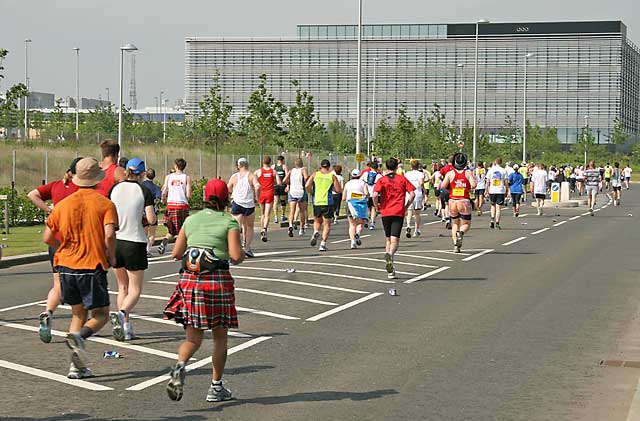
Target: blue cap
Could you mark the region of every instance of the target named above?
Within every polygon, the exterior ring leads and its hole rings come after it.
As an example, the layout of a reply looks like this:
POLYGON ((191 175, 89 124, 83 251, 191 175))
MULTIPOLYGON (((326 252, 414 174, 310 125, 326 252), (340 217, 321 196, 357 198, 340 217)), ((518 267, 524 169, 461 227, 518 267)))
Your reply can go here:
POLYGON ((128 161, 126 165, 126 169, 130 171, 133 174, 140 174, 145 173, 146 169, 144 161, 138 158, 133 158, 128 161))

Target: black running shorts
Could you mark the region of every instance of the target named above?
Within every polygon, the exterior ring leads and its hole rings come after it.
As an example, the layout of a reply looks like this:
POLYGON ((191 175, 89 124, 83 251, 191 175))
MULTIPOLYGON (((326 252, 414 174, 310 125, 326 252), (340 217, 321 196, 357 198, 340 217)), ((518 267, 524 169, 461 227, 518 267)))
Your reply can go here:
POLYGON ((116 263, 114 268, 124 268, 130 271, 135 271, 146 270, 148 266, 146 243, 142 243, 123 240, 116 240, 116 263))
POLYGON ((497 205, 501 206, 504 205, 505 201, 505 194, 490 194, 489 196, 491 205, 497 205))
POLYGON ((389 216, 385 217, 382 217, 383 229, 384 229, 385 237, 390 238, 388 237, 393 237, 400 238, 404 219, 405 218, 397 216, 389 216))

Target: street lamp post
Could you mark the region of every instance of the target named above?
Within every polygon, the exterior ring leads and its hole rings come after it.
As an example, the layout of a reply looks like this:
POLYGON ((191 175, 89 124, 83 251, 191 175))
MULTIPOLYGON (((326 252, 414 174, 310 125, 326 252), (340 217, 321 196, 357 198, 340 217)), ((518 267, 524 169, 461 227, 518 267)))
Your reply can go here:
POLYGON ((118 143, 120 147, 120 151, 122 155, 122 123, 123 117, 122 113, 123 101, 123 69, 124 53, 139 50, 135 45, 129 43, 120 47, 121 54, 120 57, 120 67, 119 90, 119 108, 118 139, 118 143))
POLYGON ((584 136, 583 135, 584 149, 584 165, 586 168, 587 162, 587 144, 588 136, 589 122, 588 123, 589 117, 590 116, 586 115, 584 117, 585 121, 584 136))
POLYGON ((107 102, 110 103, 110 88, 106 87, 108 88, 105 88, 107 95, 107 102))
MULTIPOLYGON (((372 130, 371 137, 375 140, 376 120, 376 100, 377 78, 377 68, 378 60, 377 56, 374 60, 373 84, 372 107, 372 130)), ((369 151, 369 156, 371 155, 369 151)))
POLYGON ((28 68, 28 44, 32 42, 32 40, 28 38, 24 40, 25 44, 25 86, 27 90, 27 96, 25 96, 24 103, 24 140, 28 139, 28 97, 29 91, 28 68))
POLYGON ((163 121, 162 120, 163 126, 163 143, 167 142, 166 141, 166 105, 167 99, 165 99, 163 105, 164 105, 162 117, 163 121))
POLYGON ((362 0, 358 0, 358 24, 357 47, 357 85, 356 106, 357 110, 356 115, 356 154, 361 153, 361 135, 360 131, 361 121, 361 77, 362 79, 361 70, 361 58, 362 30, 362 0))
POLYGON ((474 117, 473 126, 473 147, 472 160, 474 164, 476 162, 477 140, 477 117, 478 83, 478 62, 479 32, 479 28, 480 24, 486 24, 491 23, 487 20, 480 20, 476 22, 475 50, 475 64, 474 87, 474 108, 473 119, 474 117))
POLYGON ((371 148, 372 128, 373 125, 372 122, 373 107, 369 107, 367 110, 367 156, 370 157, 371 155, 371 148))
POLYGON ((534 56, 534 53, 529 53, 524 56, 525 60, 524 65, 524 78, 523 101, 523 149, 522 162, 525 163, 527 162, 526 157, 526 146, 527 124, 527 119, 526 115, 527 111, 527 71, 528 59, 534 56))
POLYGON ((80 83, 79 81, 80 77, 79 54, 79 48, 77 47, 72 48, 76 53, 76 103, 75 130, 75 134, 76 142, 80 141, 79 140, 79 119, 80 97, 80 87, 79 89, 80 83))
POLYGON ((462 139, 463 133, 464 110, 464 69, 465 65, 461 63, 456 65, 460 70, 460 128, 459 132, 460 140, 462 139))

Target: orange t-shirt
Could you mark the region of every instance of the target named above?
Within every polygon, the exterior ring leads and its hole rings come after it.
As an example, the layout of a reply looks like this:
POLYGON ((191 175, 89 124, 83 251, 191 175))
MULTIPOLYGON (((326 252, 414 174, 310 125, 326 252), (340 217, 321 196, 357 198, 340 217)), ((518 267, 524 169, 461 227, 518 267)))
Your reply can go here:
POLYGON ((47 220, 47 225, 54 233, 59 232, 62 241, 54 257, 53 266, 63 266, 73 269, 95 269, 100 264, 105 271, 109 268, 105 244, 104 226, 111 224, 118 228, 118 219, 115 205, 109 200, 93 189, 80 188, 77 192, 69 196, 55 207, 47 220))

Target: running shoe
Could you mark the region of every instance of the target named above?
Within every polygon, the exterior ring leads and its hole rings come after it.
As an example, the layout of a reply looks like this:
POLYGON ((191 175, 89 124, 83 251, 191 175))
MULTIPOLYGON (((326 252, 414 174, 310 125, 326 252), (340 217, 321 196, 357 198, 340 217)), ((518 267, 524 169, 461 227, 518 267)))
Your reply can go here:
POLYGON ((162 255, 165 253, 168 242, 169 241, 165 238, 163 239, 162 239, 161 243, 158 248, 158 252, 161 256, 162 255))
POLYGON ((490 228, 493 229, 495 228, 495 223, 496 222, 492 221, 490 223, 490 228))
POLYGON ((300 228, 298 234, 299 236, 303 236, 305 234, 305 230, 304 228, 300 228))
POLYGON ((455 244, 456 252, 458 253, 460 252, 463 240, 463 233, 459 231, 457 231, 456 234, 456 239, 455 244))
POLYGON ((319 251, 321 252, 325 252, 329 250, 328 249, 326 245, 326 244, 321 243, 319 247, 319 251))
POLYGON ((278 219, 277 215, 275 216, 274 217, 274 223, 278 224, 276 223, 278 223, 278 219))
POLYGON ((231 391, 223 386, 221 381, 214 384, 213 382, 212 382, 208 391, 206 399, 207 402, 216 402, 233 400, 234 398, 231 391))
POLYGON ((593 216, 594 216, 594 210, 592 207, 590 210, 590 215, 593 216))
POLYGON ((281 222, 287 222, 288 220, 285 215, 282 215, 281 220, 281 222))
POLYGON ((388 279, 396 279, 396 274, 395 270, 389 273, 388 274, 388 279))
POLYGON ((315 231, 310 241, 310 245, 313 247, 314 246, 316 246, 318 238, 320 237, 320 233, 315 231))
POLYGON ((516 218, 520 217, 519 216, 519 212, 516 212, 515 215, 516 218))
POLYGON ((166 387, 167 393, 170 399, 176 401, 182 400, 183 394, 183 388, 185 380, 186 374, 185 364, 182 362, 178 362, 170 369, 169 373, 170 379, 166 387))
POLYGON ((482 216, 482 211, 480 210, 477 211, 477 216, 482 216))
POLYGON ((369 226, 369 230, 375 230, 375 222, 371 222, 369 226))
POLYGON ((364 222, 364 227, 365 229, 369 227, 369 225, 367 221, 365 224, 364 222))
POLYGON ((419 230, 415 230, 413 234, 416 237, 420 237, 421 235, 421 231, 419 230))
POLYGON ((351 242, 350 249, 355 250, 353 249, 357 249, 357 244, 355 240, 352 240, 351 242))
POLYGON ((445 225, 445 229, 450 230, 452 228, 452 224, 451 221, 447 220, 446 224, 445 225))
POLYGON ((411 227, 407 227, 406 230, 406 236, 409 240, 412 236, 412 234, 411 227))
POLYGON ((294 235, 294 229, 291 225, 288 229, 288 237, 292 238, 294 235))
POLYGON ((360 234, 356 233, 355 236, 355 242, 357 246, 360 246, 362 244, 362 240, 361 239, 360 234))
POLYGON ((395 276, 395 272, 393 262, 393 260, 390 254, 389 253, 385 253, 384 257, 385 261, 385 267, 388 274, 394 273, 394 277, 395 276))
POLYGON ((79 370, 83 370, 87 368, 87 354, 85 348, 85 340, 78 334, 74 333, 70 333, 66 335, 66 340, 67 346, 72 350, 71 358, 72 362, 79 370))
POLYGON ((90 369, 88 368, 81 369, 77 368, 73 362, 70 363, 70 368, 67 377, 70 379, 80 379, 92 377, 93 375, 90 369))
POLYGON ((115 339, 119 341, 125 341, 125 330, 124 326, 125 324, 125 320, 124 313, 120 311, 116 312, 111 312, 109 316, 110 321, 112 325, 112 334, 115 339))
POLYGON ((48 312, 42 312, 39 316, 39 336, 41 341, 45 343, 50 343, 52 339, 51 330, 51 317, 48 312))
POLYGON ((501 227, 499 222, 496 222, 495 225, 495 227, 497 230, 501 230, 501 227))
POLYGON ((261 239, 263 242, 267 242, 268 241, 267 236, 267 232, 264 228, 260 233, 261 239))
POLYGON ((125 341, 129 341, 135 339, 135 337, 133 325, 131 322, 125 322, 124 327, 124 333, 125 341))
POLYGON ((246 251, 245 249, 245 256, 251 258, 255 257, 255 256, 253 252, 251 249, 247 249, 246 251))
POLYGON ((439 212, 437 209, 434 211, 434 216, 437 217, 439 212))

